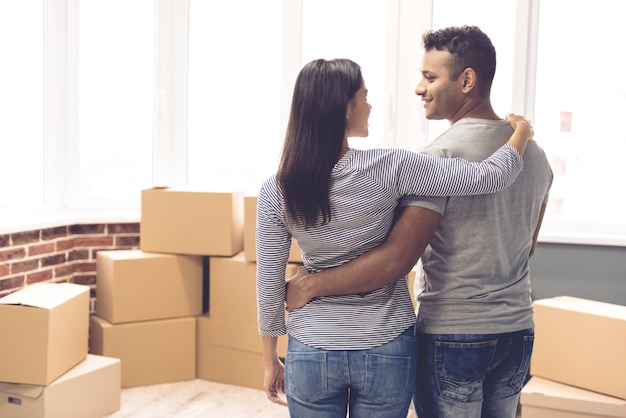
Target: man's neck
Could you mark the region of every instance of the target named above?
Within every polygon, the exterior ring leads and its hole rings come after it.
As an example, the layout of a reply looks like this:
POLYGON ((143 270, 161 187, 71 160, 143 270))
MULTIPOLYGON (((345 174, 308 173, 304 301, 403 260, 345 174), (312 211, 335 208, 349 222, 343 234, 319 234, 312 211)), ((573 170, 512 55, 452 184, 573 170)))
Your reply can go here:
POLYGON ((467 118, 485 119, 494 120, 500 120, 501 118, 496 114, 491 105, 490 100, 486 99, 477 101, 469 100, 455 113, 451 119, 449 119, 451 125, 462 119, 467 118))

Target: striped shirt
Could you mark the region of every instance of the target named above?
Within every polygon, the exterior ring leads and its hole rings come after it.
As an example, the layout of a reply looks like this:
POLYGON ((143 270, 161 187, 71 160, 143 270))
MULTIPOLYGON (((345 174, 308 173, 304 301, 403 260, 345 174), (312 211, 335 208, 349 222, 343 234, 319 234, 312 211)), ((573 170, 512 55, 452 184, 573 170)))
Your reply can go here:
POLYGON ((488 159, 478 163, 470 163, 462 159, 435 157, 400 149, 349 150, 336 164, 331 172, 330 189, 331 219, 327 224, 307 229, 289 218, 275 176, 268 178, 259 191, 257 211, 257 282, 258 324, 261 335, 275 337, 288 333, 299 341, 313 347, 332 350, 361 350, 379 346, 394 339, 415 322, 413 307, 405 278, 375 291, 358 294, 316 298, 301 308, 290 312, 287 319, 284 309, 285 289, 285 270, 293 236, 302 251, 303 264, 311 273, 338 266, 376 247, 384 242, 392 226, 395 210, 401 197, 407 195, 439 196, 484 194, 498 191, 511 184, 522 169, 522 158, 512 146, 505 145, 488 159))

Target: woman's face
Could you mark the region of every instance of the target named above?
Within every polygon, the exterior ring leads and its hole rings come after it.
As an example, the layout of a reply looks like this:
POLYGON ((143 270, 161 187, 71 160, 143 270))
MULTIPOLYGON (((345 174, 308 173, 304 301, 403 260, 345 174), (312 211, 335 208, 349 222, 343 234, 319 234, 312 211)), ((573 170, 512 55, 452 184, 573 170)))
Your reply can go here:
POLYGON ((360 88, 356 93, 354 98, 349 103, 347 108, 346 137, 367 137, 369 134, 368 121, 371 110, 371 106, 367 101, 367 91, 364 80, 360 88))

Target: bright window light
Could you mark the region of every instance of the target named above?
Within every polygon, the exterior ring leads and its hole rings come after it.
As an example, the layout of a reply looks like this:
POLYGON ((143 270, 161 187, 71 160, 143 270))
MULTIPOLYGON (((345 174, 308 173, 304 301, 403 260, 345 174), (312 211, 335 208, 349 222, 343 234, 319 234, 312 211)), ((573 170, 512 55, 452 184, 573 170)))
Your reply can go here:
POLYGON ((626 86, 623 81, 623 70, 626 65, 626 30, 622 21, 623 14, 619 3, 607 0, 600 0, 592 2, 540 2, 537 80, 534 127, 540 142, 549 155, 555 176, 546 220, 554 230, 564 232, 574 231, 602 235, 609 233, 626 233, 626 135, 622 123, 626 110, 626 86), (564 6, 567 8, 567 20, 563 15, 564 6))
POLYGON ((206 185, 241 189, 256 188, 260 182, 276 171, 282 139, 280 130, 281 118, 281 77, 283 4, 281 0, 262 1, 250 0, 231 2, 219 2, 199 0, 191 0, 189 10, 188 169, 188 182, 193 185, 206 185))
POLYGON ((79 65, 79 96, 78 101, 79 124, 78 147, 79 159, 78 178, 73 191, 75 201, 86 202, 93 198, 109 198, 139 201, 141 189, 151 184, 152 163, 154 74, 154 45, 155 41, 154 22, 154 0, 111 0, 104 2, 94 0, 84 1, 80 1, 79 65))
POLYGON ((0 209, 42 205, 44 200, 44 51, 43 2, 40 0, 0 1, 0 132, 2 147, 0 154, 0 209))
POLYGON ((382 147, 385 110, 385 90, 386 70, 388 7, 387 2, 376 0, 345 0, 339 2, 335 0, 303 0, 302 46, 301 66, 315 59, 349 58, 360 65, 368 90, 368 102, 373 106, 369 121, 369 138, 350 138, 350 146, 357 148, 382 147))

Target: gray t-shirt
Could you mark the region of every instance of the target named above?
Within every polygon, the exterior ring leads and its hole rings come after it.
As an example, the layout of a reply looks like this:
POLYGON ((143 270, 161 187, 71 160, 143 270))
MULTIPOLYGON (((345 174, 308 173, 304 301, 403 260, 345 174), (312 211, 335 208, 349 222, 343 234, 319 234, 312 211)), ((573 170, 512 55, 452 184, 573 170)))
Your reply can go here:
MULTIPOLYGON (((418 276, 416 292, 418 299, 418 328, 420 332, 440 334, 485 334, 511 332, 533 327, 533 312, 529 271, 529 254, 541 207, 547 201, 553 175, 545 154, 535 141, 530 141, 524 155, 524 169, 513 185, 497 193, 477 196, 432 198, 411 196, 404 199, 402 204, 426 207, 443 214, 438 229, 421 259, 423 269, 418 276)), ((421 151, 427 153, 450 157, 462 157, 471 161, 480 161, 506 142, 513 131, 506 121, 464 118, 421 151)))

